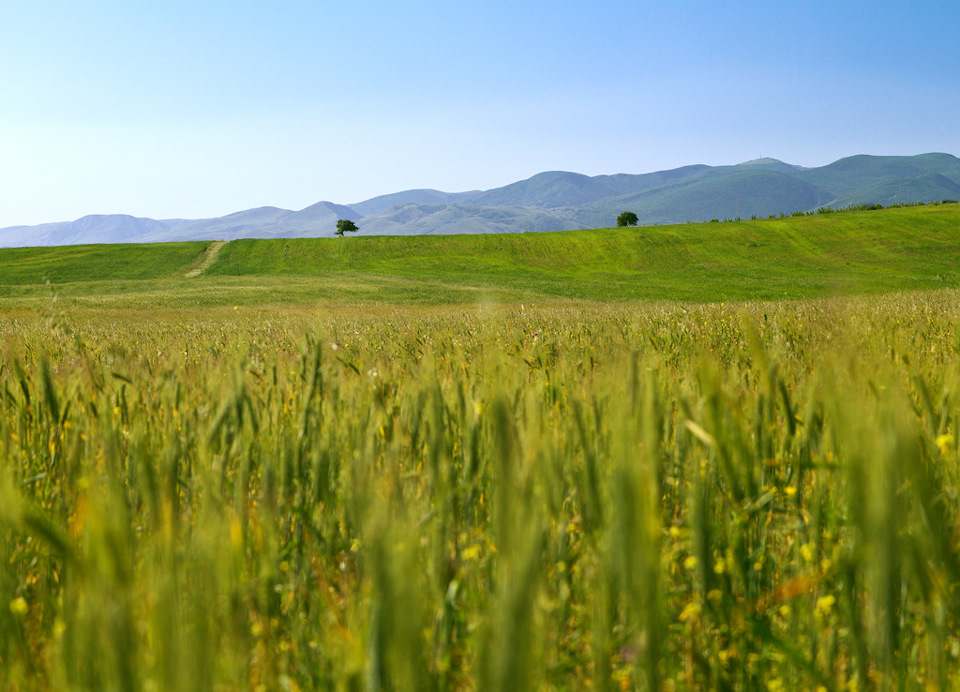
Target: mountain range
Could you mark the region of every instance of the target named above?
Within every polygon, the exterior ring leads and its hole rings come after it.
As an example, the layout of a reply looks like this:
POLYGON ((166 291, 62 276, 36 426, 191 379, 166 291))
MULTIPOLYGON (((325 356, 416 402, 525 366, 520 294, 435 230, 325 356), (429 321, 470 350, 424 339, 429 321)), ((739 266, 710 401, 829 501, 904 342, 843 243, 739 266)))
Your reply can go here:
POLYGON ((251 238, 332 237, 338 218, 356 221, 362 235, 400 235, 553 231, 613 226, 620 211, 633 211, 643 225, 769 215, 861 204, 892 204, 960 199, 960 159, 949 154, 935 153, 914 156, 852 156, 818 168, 806 168, 767 158, 726 166, 693 165, 655 173, 588 176, 569 172, 546 172, 497 189, 452 193, 429 189, 407 190, 348 205, 322 201, 298 211, 269 207, 254 208, 217 218, 158 220, 121 215, 92 215, 74 221, 0 228, 0 247, 6 247, 251 238))

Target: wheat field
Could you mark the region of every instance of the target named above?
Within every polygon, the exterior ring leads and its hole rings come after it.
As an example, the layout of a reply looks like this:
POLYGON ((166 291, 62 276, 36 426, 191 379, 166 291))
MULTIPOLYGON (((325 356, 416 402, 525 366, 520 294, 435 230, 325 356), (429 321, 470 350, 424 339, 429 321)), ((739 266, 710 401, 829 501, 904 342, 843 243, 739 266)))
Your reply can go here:
POLYGON ((7 310, 0 317, 0 688, 14 690, 384 690, 956 689, 960 673, 957 422, 960 410, 960 291, 943 291, 772 303, 473 305, 449 307, 210 308, 174 311, 7 310))

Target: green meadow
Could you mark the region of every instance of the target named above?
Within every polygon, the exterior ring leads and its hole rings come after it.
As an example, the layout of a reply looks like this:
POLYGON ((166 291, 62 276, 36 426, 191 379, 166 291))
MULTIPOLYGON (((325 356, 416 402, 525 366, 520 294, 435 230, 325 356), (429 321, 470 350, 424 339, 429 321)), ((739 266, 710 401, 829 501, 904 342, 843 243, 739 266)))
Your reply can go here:
POLYGON ((201 307, 241 305, 386 303, 395 304, 472 304, 485 301, 599 301, 678 300, 698 302, 819 297, 960 286, 960 204, 946 204, 747 221, 529 234, 383 237, 358 237, 326 239, 240 240, 223 245, 212 265, 194 279, 185 276, 200 265, 210 243, 190 243, 0 250, 0 306, 34 308, 55 295, 70 305, 154 307, 201 307))
POLYGON ((207 267, 211 243, 3 250, 0 259, 0 690, 952 690, 960 670, 960 207, 946 204, 763 220, 545 234, 229 242, 207 267))

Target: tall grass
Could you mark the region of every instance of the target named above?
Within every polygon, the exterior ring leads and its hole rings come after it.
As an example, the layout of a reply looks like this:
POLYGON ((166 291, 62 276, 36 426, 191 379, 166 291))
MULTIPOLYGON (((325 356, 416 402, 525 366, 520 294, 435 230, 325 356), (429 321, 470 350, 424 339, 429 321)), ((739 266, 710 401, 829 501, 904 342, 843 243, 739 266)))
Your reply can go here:
POLYGON ((960 355, 958 292, 771 304, 622 306, 601 308, 388 310, 372 315, 208 311, 154 319, 149 313, 9 315, 0 321, 0 688, 61 690, 250 689, 951 689, 960 673, 957 426, 960 355))

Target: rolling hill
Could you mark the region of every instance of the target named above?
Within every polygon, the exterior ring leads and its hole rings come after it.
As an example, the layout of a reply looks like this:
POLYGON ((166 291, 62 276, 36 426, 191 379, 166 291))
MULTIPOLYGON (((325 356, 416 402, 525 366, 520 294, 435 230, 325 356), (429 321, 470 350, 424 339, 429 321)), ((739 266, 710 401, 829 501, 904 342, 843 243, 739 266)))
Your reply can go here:
POLYGON ((787 214, 826 206, 839 207, 864 204, 898 204, 960 198, 960 159, 948 154, 926 154, 917 156, 851 156, 819 168, 803 168, 768 157, 731 166, 693 165, 656 173, 588 176, 569 172, 545 172, 497 189, 456 193, 422 189, 391 193, 347 206, 323 201, 298 211, 267 207, 245 210, 219 218, 154 220, 122 215, 87 216, 75 221, 0 229, 0 247, 11 247, 128 242, 169 242, 212 239, 332 237, 339 217, 357 221, 362 235, 417 235, 534 232, 595 228, 611 225, 621 211, 634 210, 641 225, 678 223, 787 214))
POLYGON ((423 304, 556 300, 625 301, 646 299, 702 301, 797 298, 960 286, 960 204, 953 203, 744 221, 530 233, 274 239, 243 239, 225 243, 118 244, 0 250, 0 309, 51 309, 51 305, 104 307, 119 306, 182 308, 216 306, 423 304))

